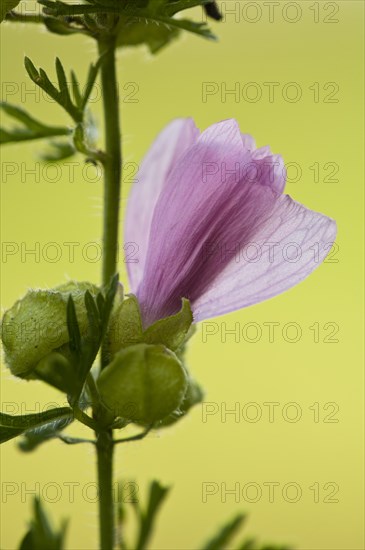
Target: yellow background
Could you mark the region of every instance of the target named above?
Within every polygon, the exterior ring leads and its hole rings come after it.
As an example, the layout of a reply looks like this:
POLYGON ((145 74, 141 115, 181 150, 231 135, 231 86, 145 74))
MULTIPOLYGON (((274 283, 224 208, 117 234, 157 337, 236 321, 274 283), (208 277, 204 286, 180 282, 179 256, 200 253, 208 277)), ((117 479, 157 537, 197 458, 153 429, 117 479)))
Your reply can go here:
MULTIPOLYGON (((138 482, 143 497, 148 481, 155 478, 174 487, 161 513, 151 549, 195 549, 226 520, 242 510, 250 513, 245 532, 267 542, 289 543, 302 550, 363 550, 363 454, 362 287, 363 122, 362 111, 363 77, 363 3, 359 1, 336 1, 338 23, 325 23, 322 19, 331 17, 332 9, 319 2, 319 23, 314 22, 313 2, 297 2, 303 13, 295 24, 284 20, 296 16, 282 1, 276 9, 274 22, 269 21, 268 8, 261 4, 262 16, 253 24, 256 11, 246 11, 219 24, 212 23, 220 42, 212 43, 187 34, 155 58, 144 49, 120 52, 118 61, 125 160, 137 164, 159 130, 173 117, 192 116, 200 128, 230 116, 238 120, 243 131, 254 135, 259 146, 268 144, 288 162, 298 162, 303 172, 299 181, 287 184, 287 191, 297 200, 338 220, 338 263, 324 263, 309 279, 282 296, 216 320, 217 334, 203 342, 201 325, 189 349, 190 370, 206 389, 206 401, 216 403, 219 412, 203 422, 201 406, 175 427, 150 436, 147 440, 117 448, 116 477, 138 482), (219 93, 202 102, 203 82, 216 82, 219 90, 253 82, 263 91, 262 99, 254 103, 229 95, 223 103, 219 93), (237 343, 232 335, 222 342, 222 321, 231 330, 237 322, 243 331, 247 323, 258 323, 264 332, 256 344, 241 336, 237 343), (222 403, 232 409, 237 402, 242 410, 249 401, 257 403, 263 418, 255 423, 229 415, 221 422, 222 403), (264 493, 256 504, 229 494, 223 503, 221 485, 231 488, 257 482, 264 493), (302 496, 296 504, 284 501, 281 490, 290 481, 302 488, 302 496), (289 82, 297 82, 303 96, 296 104, 283 100, 282 89, 289 82), (297 343, 286 342, 283 336, 284 325, 291 322, 299 324, 303 335, 297 343), (302 411, 302 419, 293 424, 283 419, 286 404, 296 402, 302 411), (338 84, 337 103, 324 103, 324 84, 334 82, 338 84), (324 405, 333 402, 338 404, 337 423, 324 422, 324 405), (339 165, 338 182, 323 181, 328 161, 339 165), (202 503, 202 483, 218 483, 219 492, 202 503), (331 490, 322 488, 329 481, 338 484, 337 504, 322 502, 331 490), (274 100, 270 103, 264 82, 279 82, 274 100), (279 482, 274 502, 269 502, 266 482, 279 482), (337 343, 323 342, 331 331, 329 323, 338 324, 337 343), (267 322, 279 322, 273 344, 268 340, 267 322), (274 422, 269 423, 267 402, 279 402, 274 422), (314 503, 311 487, 316 482, 321 486, 320 503, 314 503), (315 183, 310 166, 317 162, 321 166, 320 181, 315 183), (318 81, 321 92, 320 101, 315 103, 311 86, 318 81), (320 409, 320 422, 314 422, 311 407, 317 401, 320 409), (320 323, 319 343, 314 342, 313 323, 320 323), (136 103, 128 102, 127 94, 137 88, 136 103)), ((55 242, 62 246, 62 260, 53 263, 18 254, 2 260, 2 307, 7 308, 30 287, 51 287, 69 278, 99 281, 100 262, 85 261, 79 251, 86 243, 99 241, 101 226, 101 183, 82 180, 83 158, 76 157, 75 181, 70 181, 69 168, 61 163, 61 176, 39 165, 40 181, 24 172, 35 167, 42 142, 21 146, 8 146, 2 150, 3 169, 17 169, 17 175, 2 177, 2 240, 30 247, 55 242), (73 264, 68 260, 65 242, 80 242, 73 264)), ((54 488, 58 483, 61 500, 47 505, 54 518, 71 517, 68 538, 68 549, 97 549, 97 504, 84 501, 81 488, 94 481, 94 455, 88 446, 70 447, 55 441, 29 455, 21 454, 13 441, 1 447, 2 482, 1 549, 16 549, 30 513, 30 498, 25 489, 49 490, 48 501, 57 497, 54 488), (16 483, 17 493, 6 497, 3 484, 16 483), (68 497, 68 483, 76 482, 74 503, 68 497)), ((23 92, 32 88, 22 66, 25 54, 54 77, 54 59, 57 54, 66 66, 85 76, 87 64, 96 57, 94 44, 81 36, 66 38, 48 34, 36 27, 6 24, 1 28, 3 99, 20 104, 46 122, 70 123, 57 106, 23 92)), ((16 381, 3 367, 1 396, 5 413, 12 403, 23 402, 20 412, 38 410, 50 401, 63 405, 62 396, 39 383, 16 381)), ((101 122, 101 103, 97 97, 91 108, 101 122)), ((123 187, 123 208, 129 188, 128 182, 123 187)), ((70 433, 84 433, 77 426, 70 433)), ((123 261, 119 265, 125 281, 123 261)), ((191 14, 200 19, 199 9, 191 14)))

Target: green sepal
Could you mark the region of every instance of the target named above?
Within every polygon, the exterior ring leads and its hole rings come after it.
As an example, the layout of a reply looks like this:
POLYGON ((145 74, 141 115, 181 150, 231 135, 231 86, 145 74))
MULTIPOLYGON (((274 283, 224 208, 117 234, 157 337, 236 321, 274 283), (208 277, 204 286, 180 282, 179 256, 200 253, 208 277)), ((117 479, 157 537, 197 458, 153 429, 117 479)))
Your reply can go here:
POLYGON ((128 295, 126 299, 118 302, 111 315, 108 330, 106 336, 106 346, 109 356, 109 360, 113 358, 117 352, 126 347, 143 342, 143 332, 140 309, 137 298, 133 295, 128 295))
POLYGON ((182 306, 180 311, 176 314, 163 319, 159 320, 145 330, 143 330, 140 307, 137 298, 131 294, 115 308, 111 316, 107 337, 107 348, 109 351, 109 359, 112 359, 119 350, 138 343, 155 344, 160 344, 173 351, 178 355, 183 352, 184 345, 190 337, 193 330, 193 316, 189 301, 185 299, 182 300, 182 306))
POLYGON ((184 344, 190 328, 193 322, 193 315, 191 309, 189 300, 185 299, 182 299, 182 306, 180 311, 176 314, 163 319, 159 320, 145 330, 143 336, 144 343, 153 344, 162 344, 173 351, 177 350, 184 344))
POLYGON ((42 505, 40 500, 36 497, 33 502, 33 516, 30 525, 30 527, 20 544, 19 550, 63 550, 65 547, 64 542, 67 526, 67 522, 63 522, 59 531, 55 531, 42 505))
POLYGON ((4 413, 0 413, 0 444, 7 441, 22 434, 28 430, 47 424, 55 420, 63 418, 73 418, 73 411, 68 407, 59 408, 51 409, 45 412, 27 415, 15 416, 9 415, 4 413))
POLYGON ((102 401, 107 408, 111 410, 115 417, 121 417, 134 422, 145 425, 151 425, 169 415, 179 407, 185 395, 187 387, 187 375, 181 363, 173 353, 160 345, 149 345, 142 343, 123 349, 117 353, 111 363, 103 369, 97 382, 102 401))
POLYGON ((54 351, 50 353, 40 360, 33 372, 28 375, 28 380, 35 379, 40 380, 49 384, 61 391, 67 394, 71 394, 74 390, 77 380, 76 372, 69 359, 70 355, 68 344, 66 344, 60 348, 58 352, 54 351))

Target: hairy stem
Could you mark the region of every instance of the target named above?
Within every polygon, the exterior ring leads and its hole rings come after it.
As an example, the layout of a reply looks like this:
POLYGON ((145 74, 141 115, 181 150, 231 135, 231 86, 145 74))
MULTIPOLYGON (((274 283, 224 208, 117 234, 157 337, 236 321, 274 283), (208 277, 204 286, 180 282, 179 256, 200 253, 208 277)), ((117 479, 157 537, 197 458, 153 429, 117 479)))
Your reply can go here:
POLYGON ((119 106, 116 71, 115 48, 115 37, 111 35, 99 40, 99 53, 104 57, 101 67, 101 78, 104 112, 105 146, 106 157, 104 163, 104 203, 103 226, 103 252, 102 281, 104 288, 109 284, 117 269, 118 234, 119 224, 119 209, 121 189, 121 169, 122 165, 121 140, 119 122, 119 106))
MULTIPOLYGON (((103 35, 98 41, 99 53, 103 58, 101 69, 101 79, 104 115, 105 146, 104 173, 104 197, 103 232, 102 286, 106 289, 117 270, 118 235, 119 223, 119 211, 121 188, 121 171, 122 165, 121 140, 119 122, 119 107, 116 68, 116 36, 112 33, 103 35)), ((97 459, 99 499, 100 550, 114 550, 114 506, 112 489, 113 477, 113 433, 111 429, 105 428, 97 432, 97 459)), ((102 349, 102 359, 105 354, 102 349)), ((102 361, 101 367, 105 366, 102 361)))
POLYGON ((97 454, 99 498, 99 515, 100 537, 100 550, 113 550, 114 546, 114 511, 113 488, 113 440, 112 431, 103 431, 98 433, 98 438, 96 444, 97 454))

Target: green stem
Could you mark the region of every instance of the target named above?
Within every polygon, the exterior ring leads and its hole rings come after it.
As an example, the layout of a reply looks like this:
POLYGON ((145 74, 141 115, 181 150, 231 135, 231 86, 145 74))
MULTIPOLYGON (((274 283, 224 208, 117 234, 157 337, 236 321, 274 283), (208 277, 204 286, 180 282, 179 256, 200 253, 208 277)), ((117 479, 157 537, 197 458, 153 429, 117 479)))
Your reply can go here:
MULTIPOLYGON (((99 53, 103 58, 101 66, 101 79, 104 115, 105 146, 104 173, 104 192, 102 284, 106 289, 117 270, 118 235, 119 225, 119 209, 121 189, 121 170, 122 166, 121 139, 119 123, 119 106, 116 67, 116 36, 111 32, 107 34, 103 34, 98 41, 99 53)), ((97 459, 99 498, 100 550, 114 550, 114 505, 112 489, 113 477, 113 433, 111 429, 104 428, 96 433, 97 437, 97 459)), ((105 354, 102 348, 102 359, 105 354)))
POLYGON ((98 475, 99 499, 99 514, 100 536, 100 550, 113 550, 114 546, 114 513, 113 486, 113 450, 114 446, 112 432, 110 429, 97 433, 98 438, 96 444, 97 451, 98 475))
POLYGON ((121 187, 121 169, 122 165, 121 142, 119 123, 119 106, 116 71, 115 44, 115 38, 112 34, 99 40, 99 53, 104 56, 101 68, 101 77, 104 114, 105 141, 104 182, 103 249, 102 282, 105 289, 117 270, 118 235, 119 225, 119 210, 121 187))

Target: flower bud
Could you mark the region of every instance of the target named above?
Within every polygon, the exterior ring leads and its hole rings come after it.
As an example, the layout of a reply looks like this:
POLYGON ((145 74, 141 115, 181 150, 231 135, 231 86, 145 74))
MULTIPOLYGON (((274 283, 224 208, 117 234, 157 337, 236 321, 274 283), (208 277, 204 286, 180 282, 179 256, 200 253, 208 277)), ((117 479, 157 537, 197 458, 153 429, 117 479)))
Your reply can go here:
POLYGON ((102 400, 115 416, 119 416, 125 419, 145 425, 152 424, 166 417, 178 408, 183 400, 187 389, 187 374, 175 354, 161 345, 150 345, 142 343, 121 350, 115 356, 113 360, 102 372, 97 382, 102 400))
POLYGON ((69 338, 67 323, 67 301, 70 293, 74 300, 81 337, 87 333, 88 325, 88 318, 84 303, 84 294, 88 290, 95 295, 98 291, 97 287, 91 283, 70 281, 53 289, 47 290, 31 290, 11 308, 5 312, 2 322, 2 339, 4 347, 6 364, 14 375, 24 378, 37 377, 36 369, 40 369, 39 377, 43 378, 41 372, 46 372, 50 364, 57 364, 58 369, 68 368, 66 359, 69 354, 68 344, 69 338), (49 357, 52 361, 48 362, 49 357))
POLYGON ((173 424, 182 419, 190 410, 193 407, 202 401, 204 397, 204 393, 201 387, 197 382, 190 378, 188 378, 188 385, 186 393, 183 400, 180 405, 178 409, 162 421, 159 427, 168 427, 173 424))

